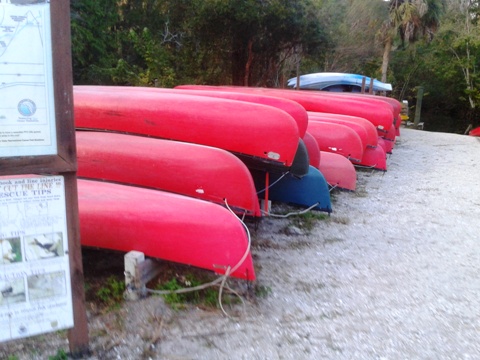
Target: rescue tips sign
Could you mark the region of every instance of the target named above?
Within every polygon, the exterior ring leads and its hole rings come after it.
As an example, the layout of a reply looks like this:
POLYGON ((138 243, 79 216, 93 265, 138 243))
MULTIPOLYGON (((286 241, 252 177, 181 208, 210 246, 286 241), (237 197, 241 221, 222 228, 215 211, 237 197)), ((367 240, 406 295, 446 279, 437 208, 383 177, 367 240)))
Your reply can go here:
POLYGON ((9 176, 0 178, 0 342, 73 327, 73 315, 69 266, 64 177, 60 176, 9 176))

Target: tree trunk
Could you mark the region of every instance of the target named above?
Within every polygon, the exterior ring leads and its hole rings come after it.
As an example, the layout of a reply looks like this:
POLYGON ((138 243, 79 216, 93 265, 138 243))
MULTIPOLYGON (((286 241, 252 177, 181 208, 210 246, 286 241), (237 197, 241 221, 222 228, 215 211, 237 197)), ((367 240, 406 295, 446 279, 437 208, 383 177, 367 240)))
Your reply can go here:
POLYGON ((245 67, 245 72, 244 77, 243 86, 250 86, 249 82, 251 69, 251 63, 252 65, 254 55, 252 50, 253 46, 253 39, 249 39, 248 44, 248 54, 247 61, 245 67))
POLYGON ((382 72, 382 76, 381 81, 385 83, 387 82, 387 74, 389 62, 390 54, 392 47, 393 38, 389 36, 388 37, 385 43, 384 52, 383 56, 381 72, 382 72))

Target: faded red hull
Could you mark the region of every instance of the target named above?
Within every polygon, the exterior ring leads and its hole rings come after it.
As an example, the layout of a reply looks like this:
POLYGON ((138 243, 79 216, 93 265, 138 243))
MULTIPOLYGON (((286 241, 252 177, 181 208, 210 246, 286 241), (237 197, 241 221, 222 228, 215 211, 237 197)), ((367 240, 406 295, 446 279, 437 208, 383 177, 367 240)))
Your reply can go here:
POLYGON ((248 238, 243 226, 237 218, 226 209, 215 204, 161 191, 96 181, 82 180, 78 179, 78 185, 80 230, 82 245, 126 252, 134 250, 142 252, 148 256, 210 270, 223 275, 228 267, 234 268, 247 251, 247 257, 232 275, 241 279, 255 280, 255 275, 251 255, 248 249, 248 238))
POLYGON ((470 136, 480 136, 480 127, 479 127, 472 129, 469 133, 470 136))
POLYGON ((393 115, 395 120, 399 117, 401 111, 402 105, 398 100, 390 97, 370 94, 366 94, 349 92, 321 92, 324 93, 330 94, 334 96, 339 95, 337 96, 342 96, 349 97, 357 99, 364 99, 368 101, 372 100, 375 101, 381 101, 388 104, 392 106, 393 115))
POLYGON ((292 165, 297 150, 299 139, 298 127, 292 117, 283 111, 269 106, 231 100, 189 95, 162 93, 150 93, 138 91, 117 91, 105 89, 94 89, 74 87, 74 98, 75 124, 77 128, 97 129, 138 134, 199 144, 220 148, 273 166, 288 167, 292 165))
POLYGON ((382 147, 384 149, 386 153, 391 154, 394 146, 394 142, 390 140, 387 140, 383 138, 379 137, 379 144, 381 141, 382 147))
POLYGON ((261 216, 256 190, 249 170, 239 159, 229 152, 216 148, 181 142, 137 136, 104 132, 86 131, 77 131, 76 136, 78 167, 77 175, 86 178, 99 179, 163 190, 225 205, 226 200, 230 207, 239 213, 244 213, 249 216, 261 216))
POLYGON ((396 137, 396 130, 394 126, 392 125, 388 130, 386 133, 382 132, 380 132, 377 134, 387 140, 391 141, 395 141, 396 137))
POLYGON ((366 119, 358 117, 346 115, 326 113, 314 112, 308 112, 309 118, 314 119, 318 118, 325 121, 342 124, 348 126, 357 131, 357 132, 362 139, 362 142, 366 148, 366 146, 374 147, 378 145, 378 136, 377 131, 374 125, 366 119))
POLYGON ((352 163, 343 156, 333 153, 321 151, 321 158, 319 170, 324 176, 329 185, 341 189, 346 190, 355 191, 356 187, 356 172, 352 163))
POLYGON ((142 91, 154 93, 167 93, 202 96, 248 102, 275 107, 286 112, 294 119, 297 124, 300 137, 303 137, 307 127, 308 121, 308 116, 305 109, 300 105, 293 101, 276 97, 256 94, 237 93, 221 91, 205 91, 181 89, 142 87, 135 87, 123 86, 119 87, 109 86, 80 86, 77 88, 92 89, 102 89, 118 91, 142 91))
POLYGON ((332 152, 343 156, 353 161, 358 162, 363 158, 364 147, 358 134, 352 129, 344 125, 311 120, 309 123, 307 131, 315 138, 321 151, 332 152))
POLYGON ((314 137, 307 131, 304 136, 303 140, 307 148, 308 153, 309 157, 309 164, 314 167, 318 169, 320 165, 321 158, 320 151, 318 144, 314 137))
POLYGON ((378 170, 386 171, 387 167, 386 154, 384 149, 380 146, 373 148, 370 147, 365 150, 362 160, 358 165, 369 167, 378 170))
POLYGON ((381 101, 373 102, 369 102, 359 99, 342 98, 341 96, 333 96, 325 95, 327 92, 316 92, 300 90, 294 90, 242 87, 220 86, 182 85, 175 88, 184 89, 215 90, 252 93, 262 93, 271 96, 276 96, 289 99, 297 102, 301 105, 308 111, 323 112, 341 114, 362 117, 370 121, 378 128, 382 131, 388 130, 393 123, 393 119, 392 106, 381 101))

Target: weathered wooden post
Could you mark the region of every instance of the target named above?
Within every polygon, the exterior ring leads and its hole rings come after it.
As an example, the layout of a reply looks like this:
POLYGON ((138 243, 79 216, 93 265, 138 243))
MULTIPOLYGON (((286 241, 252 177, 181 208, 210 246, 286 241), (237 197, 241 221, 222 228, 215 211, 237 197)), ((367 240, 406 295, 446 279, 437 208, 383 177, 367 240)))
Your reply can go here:
POLYGON ((370 77, 369 94, 373 94, 374 84, 374 80, 375 79, 371 78, 370 77))
POLYGON ((423 101, 424 88, 423 86, 419 86, 417 90, 417 96, 415 110, 414 124, 415 128, 418 128, 420 124, 421 115, 422 99, 423 101))

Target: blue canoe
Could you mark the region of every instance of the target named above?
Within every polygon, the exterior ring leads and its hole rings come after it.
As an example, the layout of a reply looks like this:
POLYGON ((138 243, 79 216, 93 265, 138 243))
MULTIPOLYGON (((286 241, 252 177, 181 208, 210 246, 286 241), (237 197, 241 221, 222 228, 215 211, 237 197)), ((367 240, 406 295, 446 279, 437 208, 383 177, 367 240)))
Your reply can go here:
MULTIPOLYGON (((332 209, 330 196, 329 187, 322 173, 314 167, 310 165, 308 174, 300 178, 294 176, 288 173, 284 176, 277 173, 271 173, 269 177, 270 186, 268 190, 268 200, 281 202, 305 208, 310 208, 324 212, 331 213, 332 209)), ((262 176, 254 176, 257 188, 261 188, 259 195, 260 199, 264 195, 265 179, 260 180, 262 176)))
MULTIPOLYGON (((323 72, 319 73, 314 73, 302 75, 299 78, 299 85, 300 89, 321 90, 325 91, 348 92, 360 92, 361 90, 363 80, 365 77, 365 89, 368 93, 371 81, 371 78, 358 74, 323 72)), ((373 81, 373 91, 392 91, 392 87, 391 84, 381 82, 375 79, 373 81)), ((297 84, 297 78, 292 78, 288 80, 287 86, 290 87, 295 88, 297 84)))

